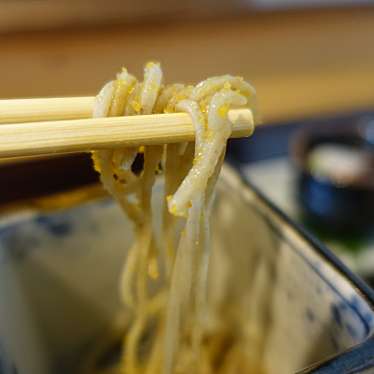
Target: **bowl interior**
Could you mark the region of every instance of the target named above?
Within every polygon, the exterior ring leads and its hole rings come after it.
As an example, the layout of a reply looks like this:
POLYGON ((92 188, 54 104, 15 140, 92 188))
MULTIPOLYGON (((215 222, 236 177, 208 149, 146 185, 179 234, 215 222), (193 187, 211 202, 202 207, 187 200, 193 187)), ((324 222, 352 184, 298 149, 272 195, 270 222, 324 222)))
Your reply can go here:
MULTIPOLYGON (((241 311, 243 326, 247 327, 253 342, 253 354, 261 360, 267 373, 290 373, 343 351, 365 340, 374 330, 374 315, 371 302, 352 283, 346 276, 313 247, 309 240, 291 226, 252 190, 244 184, 232 170, 226 168, 220 178, 212 225, 213 247, 209 280, 209 297, 222 305, 228 302, 232 309, 241 311)), ((129 223, 110 198, 101 198, 48 213, 40 213, 28 210, 16 213, 3 219, 0 230, 0 353, 5 361, 17 368, 19 373, 74 373, 93 347, 104 340, 107 332, 115 328, 122 311, 118 295, 118 282, 123 262, 132 239, 129 223)), ((155 205, 156 213, 161 210, 155 205)), ((157 187, 160 194, 163 187, 157 187)))

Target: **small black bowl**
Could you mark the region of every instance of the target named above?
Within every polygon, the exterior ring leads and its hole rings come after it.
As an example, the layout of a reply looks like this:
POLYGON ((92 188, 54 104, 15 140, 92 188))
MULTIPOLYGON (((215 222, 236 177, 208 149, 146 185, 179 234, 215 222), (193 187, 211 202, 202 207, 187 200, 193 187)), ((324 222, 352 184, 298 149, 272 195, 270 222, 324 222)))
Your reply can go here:
MULTIPOLYGON (((344 233, 359 233, 374 229, 374 144, 372 135, 374 128, 374 122, 369 120, 364 123, 354 124, 347 126, 330 126, 311 128, 300 130, 295 134, 291 144, 290 154, 297 171, 298 195, 307 221, 327 232, 344 233), (330 145, 348 147, 364 152, 368 161, 368 166, 366 172, 358 178, 352 178, 348 180, 337 180, 330 176, 317 173, 310 167, 310 158, 311 152, 321 145, 330 145)), ((345 161, 337 159, 337 163, 345 161)))

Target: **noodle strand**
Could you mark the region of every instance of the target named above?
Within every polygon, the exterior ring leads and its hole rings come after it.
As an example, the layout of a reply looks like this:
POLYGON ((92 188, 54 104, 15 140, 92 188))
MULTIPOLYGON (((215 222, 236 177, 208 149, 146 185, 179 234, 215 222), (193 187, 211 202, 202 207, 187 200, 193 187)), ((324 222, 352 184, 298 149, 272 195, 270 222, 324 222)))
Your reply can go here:
MULTIPOLYGON (((213 204, 215 187, 224 158, 226 143, 231 133, 231 124, 227 117, 228 109, 253 105, 255 98, 254 89, 241 78, 228 75, 210 78, 193 87, 180 84, 164 85, 162 69, 158 63, 150 62, 145 66, 143 83, 139 81, 124 69, 117 75, 117 79, 106 84, 96 98, 93 113, 94 117, 163 113, 182 111, 190 115, 195 131, 195 142, 157 146, 131 147, 123 149, 93 151, 92 158, 105 188, 115 199, 134 225, 135 241, 129 250, 120 281, 120 296, 126 312, 130 314, 131 323, 125 336, 121 364, 116 372, 125 374, 176 373, 202 373, 207 374, 216 372, 216 362, 222 351, 222 336, 230 338, 219 323, 219 312, 209 307, 208 290, 208 280, 210 257, 210 217, 213 204), (157 179, 156 174, 164 173, 164 200, 162 204, 162 239, 158 240, 155 233, 157 220, 152 209, 152 192, 157 179), (149 334, 148 343, 144 344, 144 336, 149 334)), ((225 348, 222 366, 232 373, 231 356, 238 360, 244 357, 238 344, 225 348)))

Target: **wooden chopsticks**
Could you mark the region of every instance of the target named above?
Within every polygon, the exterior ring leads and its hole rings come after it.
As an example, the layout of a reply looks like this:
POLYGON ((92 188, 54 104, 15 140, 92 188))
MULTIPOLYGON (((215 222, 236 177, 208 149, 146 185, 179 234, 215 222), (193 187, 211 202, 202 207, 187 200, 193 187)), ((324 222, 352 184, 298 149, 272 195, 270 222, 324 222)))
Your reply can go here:
POLYGON ((13 123, 29 122, 58 120, 69 119, 80 119, 92 117, 92 110, 95 97, 63 97, 61 98, 10 99, 8 100, 0 100, 0 124, 4 123, 8 124, 13 123))
MULTIPOLYGON (((85 151, 126 146, 151 145, 194 140, 194 129, 189 115, 182 113, 145 115, 122 117, 90 118, 94 97, 82 97, 80 98, 24 99, 18 100, 0 100, 0 130, 0 158, 11 157, 19 157, 85 151), (31 121, 43 121, 41 122, 27 122, 31 121)), ((229 111, 228 116, 233 125, 232 138, 249 136, 253 132, 254 126, 252 112, 248 109, 234 109, 229 111)))

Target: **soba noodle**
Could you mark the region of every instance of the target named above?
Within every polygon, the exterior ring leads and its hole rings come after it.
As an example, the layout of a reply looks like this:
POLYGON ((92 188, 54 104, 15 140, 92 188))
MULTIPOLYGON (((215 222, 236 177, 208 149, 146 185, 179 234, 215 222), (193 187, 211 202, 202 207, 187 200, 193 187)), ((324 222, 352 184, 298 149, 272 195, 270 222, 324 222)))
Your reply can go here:
POLYGON ((196 135, 194 144, 187 143, 102 150, 93 152, 92 157, 103 184, 134 224, 135 240, 127 255, 120 283, 121 300, 131 315, 131 324, 124 338, 122 359, 119 367, 113 372, 130 374, 145 373, 229 373, 252 366, 237 344, 232 343, 227 355, 227 360, 221 357, 223 336, 227 338, 229 334, 217 320, 214 309, 209 307, 207 299, 207 282, 210 253, 209 235, 210 227, 209 222, 216 183, 224 157, 227 140, 231 133, 231 125, 227 117, 229 108, 253 107, 255 96, 254 89, 241 78, 228 75, 210 78, 194 86, 178 84, 164 85, 160 64, 151 62, 145 66, 143 83, 123 69, 115 80, 106 84, 97 97, 94 105, 93 116, 98 117, 177 112, 186 112, 191 116, 196 135), (151 198, 157 174, 164 174, 164 192, 162 234, 161 242, 156 240, 151 198), (152 331, 145 345, 144 335, 152 331))

